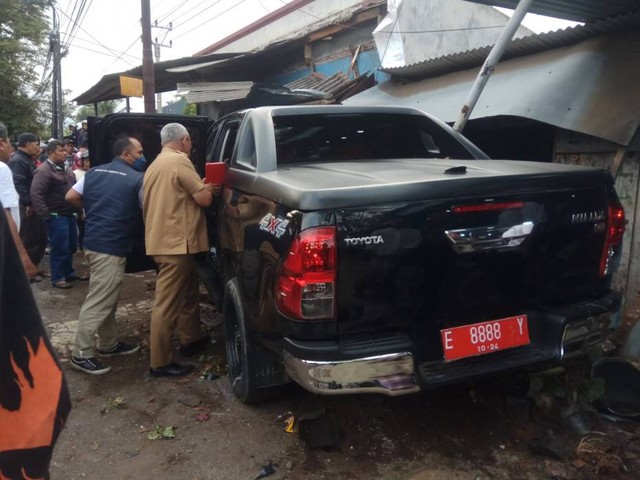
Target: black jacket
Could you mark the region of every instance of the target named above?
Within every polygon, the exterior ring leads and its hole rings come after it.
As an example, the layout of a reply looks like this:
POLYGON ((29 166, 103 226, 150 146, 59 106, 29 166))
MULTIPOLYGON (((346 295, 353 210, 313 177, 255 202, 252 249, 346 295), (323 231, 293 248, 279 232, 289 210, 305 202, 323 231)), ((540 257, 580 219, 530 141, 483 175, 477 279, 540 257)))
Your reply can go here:
POLYGON ((47 221, 52 213, 60 215, 69 215, 77 213, 77 209, 65 200, 65 195, 75 182, 75 177, 72 172, 64 169, 64 166, 56 167, 51 161, 46 161, 36 170, 31 189, 31 197, 34 209, 40 218, 47 221))
POLYGON ((11 157, 8 163, 8 165, 12 172, 14 184, 19 196, 19 203, 23 206, 31 206, 30 190, 32 185, 35 168, 35 164, 31 157, 26 153, 18 149, 11 157))

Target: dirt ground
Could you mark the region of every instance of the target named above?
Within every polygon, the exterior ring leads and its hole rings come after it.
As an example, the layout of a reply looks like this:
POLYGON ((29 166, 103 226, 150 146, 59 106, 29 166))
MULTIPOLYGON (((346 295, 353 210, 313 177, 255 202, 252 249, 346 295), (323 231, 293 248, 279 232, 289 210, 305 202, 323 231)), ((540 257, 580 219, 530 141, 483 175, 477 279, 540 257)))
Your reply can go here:
MULTIPOLYGON (((68 368, 69 346, 73 339, 78 313, 89 285, 76 282, 71 290, 52 289, 46 280, 32 287, 49 335, 62 360, 74 407, 55 449, 50 471, 54 480, 97 479, 292 479, 486 480, 493 479, 637 479, 640 468, 640 422, 618 422, 593 412, 567 420, 545 414, 527 398, 528 379, 525 375, 503 377, 484 383, 468 384, 396 398, 373 395, 325 397, 315 396, 292 384, 277 401, 258 406, 246 406, 235 400, 225 375, 220 315, 204 296, 201 305, 202 319, 215 341, 206 353, 195 360, 197 372, 183 379, 150 379, 148 373, 148 328, 153 297, 154 272, 126 276, 117 314, 122 338, 142 342, 142 352, 128 357, 107 360, 114 370, 105 376, 93 377, 68 368), (307 437, 285 431, 290 415, 307 437)), ((79 254, 76 258, 77 270, 87 272, 79 254)))

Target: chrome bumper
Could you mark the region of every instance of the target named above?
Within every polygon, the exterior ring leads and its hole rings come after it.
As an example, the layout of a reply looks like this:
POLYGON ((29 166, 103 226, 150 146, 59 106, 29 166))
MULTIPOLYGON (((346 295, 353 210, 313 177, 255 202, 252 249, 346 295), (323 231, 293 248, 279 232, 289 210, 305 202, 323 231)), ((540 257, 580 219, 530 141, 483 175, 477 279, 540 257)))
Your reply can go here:
POLYGON ((285 350, 283 356, 284 364, 287 374, 296 382, 304 388, 313 393, 329 395, 364 393, 380 393, 391 396, 396 396, 416 392, 420 390, 415 380, 414 369, 414 360, 412 354, 408 352, 393 353, 343 361, 313 361, 296 358, 285 350))
POLYGON ((561 346, 561 358, 567 359, 583 355, 587 353, 589 349, 596 348, 602 348, 602 344, 607 340, 613 330, 613 318, 615 314, 609 313, 593 316, 586 319, 569 323, 565 328, 563 335, 561 346))

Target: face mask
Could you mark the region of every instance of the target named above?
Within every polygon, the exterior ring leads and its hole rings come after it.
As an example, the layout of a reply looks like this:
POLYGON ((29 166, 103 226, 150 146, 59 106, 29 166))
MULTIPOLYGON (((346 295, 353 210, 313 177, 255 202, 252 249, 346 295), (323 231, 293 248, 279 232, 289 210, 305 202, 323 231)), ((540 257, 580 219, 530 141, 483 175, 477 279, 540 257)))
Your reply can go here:
POLYGON ((134 169, 140 172, 143 172, 146 168, 146 163, 147 163, 146 159, 143 155, 134 161, 133 165, 132 165, 134 169))

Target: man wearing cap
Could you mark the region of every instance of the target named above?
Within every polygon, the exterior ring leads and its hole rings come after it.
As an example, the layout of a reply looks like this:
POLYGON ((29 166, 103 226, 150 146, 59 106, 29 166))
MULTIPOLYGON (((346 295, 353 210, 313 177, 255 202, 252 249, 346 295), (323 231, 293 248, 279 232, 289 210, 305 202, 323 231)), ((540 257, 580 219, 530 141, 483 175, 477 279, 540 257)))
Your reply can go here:
POLYGON ((35 168, 35 163, 33 157, 39 154, 40 150, 38 138, 33 133, 21 133, 18 138, 18 148, 9 161, 8 165, 12 172, 14 184, 19 196, 20 222, 20 236, 31 261, 37 268, 44 255, 47 244, 47 234, 41 219, 36 215, 32 205, 30 191, 32 185, 35 168))
POLYGON ((70 171, 72 171, 74 166, 75 156, 75 142, 71 139, 64 139, 63 144, 65 151, 65 168, 70 171))
POLYGON ((74 368, 89 374, 98 375, 108 373, 112 368, 104 365, 96 358, 95 333, 98 335, 97 354, 102 357, 132 354, 140 350, 139 345, 131 345, 117 340, 117 328, 115 314, 119 295, 125 272, 126 256, 132 249, 136 225, 142 221, 141 203, 143 175, 132 167, 133 163, 144 154, 138 139, 124 136, 117 139, 113 147, 114 158, 111 162, 89 170, 84 176, 66 195, 66 200, 78 208, 84 208, 86 213, 85 240, 85 255, 91 270, 91 276, 88 294, 80 310, 79 320, 70 364, 74 368))
POLYGON ((88 280, 88 277, 78 275, 74 270, 72 259, 77 247, 77 210, 65 200, 65 195, 75 182, 75 178, 72 172, 65 170, 64 164, 65 158, 65 151, 60 140, 52 140, 47 147, 48 159, 35 171, 30 193, 34 208, 37 214, 46 222, 50 241, 50 252, 49 256, 52 286, 56 288, 65 289, 71 288, 70 281, 79 280, 88 280))
POLYGON ((78 142, 78 136, 77 127, 74 123, 70 123, 68 126, 70 133, 71 134, 65 137, 71 139, 77 146, 78 142))
POLYGON ((77 136, 77 141, 78 145, 82 146, 88 143, 88 124, 86 120, 83 120, 81 126, 82 128, 78 131, 77 136))

